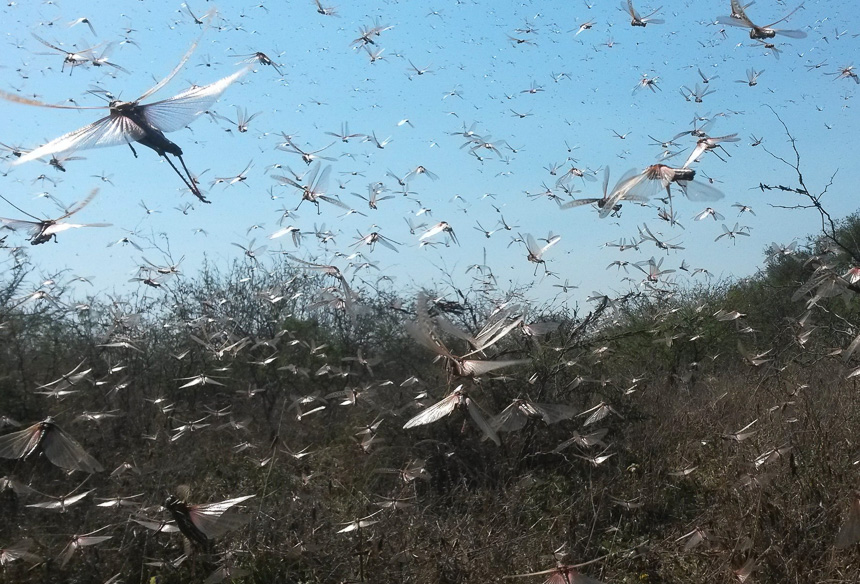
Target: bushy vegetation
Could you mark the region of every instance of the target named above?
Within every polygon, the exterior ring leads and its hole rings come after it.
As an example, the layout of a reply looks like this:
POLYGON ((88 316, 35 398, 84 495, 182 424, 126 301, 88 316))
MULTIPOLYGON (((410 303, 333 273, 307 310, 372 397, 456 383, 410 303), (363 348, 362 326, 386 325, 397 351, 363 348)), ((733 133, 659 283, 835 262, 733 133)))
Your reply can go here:
POLYGON ((97 474, 67 473, 40 456, 0 462, 6 481, 0 501, 0 546, 25 542, 32 556, 5 565, 2 582, 155 582, 219 581, 229 568, 245 582, 486 582, 566 564, 605 582, 731 582, 752 575, 760 583, 860 581, 856 546, 838 550, 834 544, 854 499, 858 458, 855 433, 860 417, 849 344, 857 335, 857 289, 852 277, 860 219, 852 217, 796 249, 772 248, 759 275, 743 280, 677 291, 653 282, 620 298, 598 298, 580 311, 525 306, 517 292, 447 290, 404 298, 383 289, 351 291, 335 277, 286 260, 269 272, 250 262, 220 273, 212 267, 194 278, 177 275, 154 291, 123 298, 73 300, 58 280, 27 292, 25 260, 7 273, 0 297, 0 414, 24 424, 16 429, 4 418, 4 435, 50 416, 107 469, 97 474), (254 494, 243 506, 244 525, 215 542, 212 554, 193 549, 178 532, 157 533, 134 520, 171 519, 160 505, 180 485, 190 486, 189 502, 201 504, 254 494), (459 357, 469 353, 465 331, 476 337, 487 322, 511 325, 511 332, 468 358, 518 362, 475 378, 452 374, 453 360, 415 342, 418 328, 459 357), (532 417, 519 431, 499 431, 500 447, 475 420, 504 410, 516 398, 575 409, 548 424, 532 417), (434 422, 403 430, 407 421, 461 387, 466 401, 434 422), (62 512, 28 505, 92 489, 93 494, 62 512), (94 532, 111 539, 64 556, 73 536, 94 532), (135 496, 127 505, 101 508, 99 499, 135 496))

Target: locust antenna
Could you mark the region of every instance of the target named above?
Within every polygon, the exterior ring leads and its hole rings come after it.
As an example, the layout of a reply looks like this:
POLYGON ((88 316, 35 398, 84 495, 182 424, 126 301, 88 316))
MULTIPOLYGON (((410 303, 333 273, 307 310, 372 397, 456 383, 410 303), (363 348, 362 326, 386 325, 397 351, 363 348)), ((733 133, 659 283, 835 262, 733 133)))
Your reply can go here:
POLYGON ((4 196, 0 194, 0 197, 10 205, 20 212, 35 220, 40 222, 44 220, 31 214, 23 210, 19 207, 10 201, 4 196))

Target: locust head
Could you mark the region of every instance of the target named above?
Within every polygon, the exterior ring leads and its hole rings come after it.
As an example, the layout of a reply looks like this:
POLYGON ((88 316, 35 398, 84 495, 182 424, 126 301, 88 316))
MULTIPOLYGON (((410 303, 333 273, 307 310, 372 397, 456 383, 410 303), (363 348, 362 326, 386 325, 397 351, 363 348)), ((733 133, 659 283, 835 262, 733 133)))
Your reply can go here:
POLYGON ((134 102, 129 102, 118 100, 113 100, 109 102, 109 107, 111 115, 125 115, 129 113, 137 104, 134 102))

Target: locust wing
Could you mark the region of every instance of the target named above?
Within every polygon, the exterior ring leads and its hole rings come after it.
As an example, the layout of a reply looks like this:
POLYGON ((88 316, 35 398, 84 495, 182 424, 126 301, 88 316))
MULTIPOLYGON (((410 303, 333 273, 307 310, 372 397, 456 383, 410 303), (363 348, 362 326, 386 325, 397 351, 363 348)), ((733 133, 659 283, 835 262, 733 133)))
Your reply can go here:
POLYGON ((23 430, 17 431, 0 437, 0 458, 15 459, 23 459, 37 448, 41 434, 41 425, 37 423, 23 430))
POLYGON ((236 505, 256 496, 249 495, 230 499, 216 503, 189 506, 189 518, 196 527, 210 539, 214 539, 242 526, 248 521, 247 517, 236 514, 232 508, 236 505))
POLYGON ((23 155, 11 163, 16 166, 48 155, 58 155, 66 152, 87 149, 114 146, 138 141, 145 136, 146 131, 129 118, 121 115, 108 115, 88 125, 59 137, 23 155))
POLYGON ((470 415, 485 436, 493 441, 498 447, 501 443, 500 440, 496 432, 484 417, 479 406, 470 398, 467 398, 467 409, 470 415))
POLYGON ((89 473, 99 472, 104 470, 103 466, 82 448, 75 440, 53 423, 46 432, 42 441, 42 447, 48 460, 56 466, 69 470, 78 470, 89 473))
POLYGON ((405 423, 403 428, 406 429, 429 424, 449 415, 454 411, 460 402, 461 393, 456 391, 435 404, 427 408, 405 423))
POLYGON ((177 131, 187 126, 199 115, 208 110, 230 85, 247 73, 250 68, 244 68, 222 79, 205 86, 193 87, 172 97, 142 106, 144 117, 152 126, 165 133, 177 131))

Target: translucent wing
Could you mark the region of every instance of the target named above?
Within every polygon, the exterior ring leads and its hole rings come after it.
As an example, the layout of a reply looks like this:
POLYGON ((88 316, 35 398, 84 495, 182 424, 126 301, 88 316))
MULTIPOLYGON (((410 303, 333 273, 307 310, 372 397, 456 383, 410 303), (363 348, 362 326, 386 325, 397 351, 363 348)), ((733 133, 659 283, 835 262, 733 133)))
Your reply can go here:
POLYGON ((95 489, 90 490, 70 497, 59 498, 49 501, 31 504, 26 507, 50 509, 64 509, 78 502, 92 493, 95 489))
POLYGON ((608 432, 608 428, 602 428, 588 434, 582 436, 577 432, 575 432, 572 438, 568 443, 575 443, 585 448, 589 448, 593 446, 602 446, 605 450, 606 446, 602 440, 608 432))
POLYGON ((684 546, 684 551, 687 552, 695 548, 706 539, 706 533, 698 528, 695 529, 675 539, 675 542, 679 542, 686 539, 687 541, 684 546))
POLYGON ((613 212, 613 208, 623 199, 627 196, 629 192, 641 182, 646 179, 646 176, 635 169, 631 169, 621 177, 612 190, 611 194, 605 199, 599 214, 600 218, 605 218, 613 212))
POLYGON ((216 538, 232 530, 239 528, 247 522, 248 518, 237 514, 231 508, 236 505, 255 496, 249 495, 211 504, 189 506, 189 517, 194 525, 209 538, 216 538))
POLYGON ((331 172, 332 166, 328 165, 320 171, 321 163, 317 163, 317 165, 312 169, 308 175, 308 184, 312 185, 312 191, 317 194, 325 192, 331 172), (318 172, 319 175, 317 179, 318 172))
POLYGON ((60 233, 69 229, 87 227, 109 227, 113 224, 103 223, 75 224, 67 223, 57 223, 46 228, 42 233, 46 236, 52 235, 58 233, 60 233))
POLYGON ((304 186, 300 184, 291 178, 286 176, 280 175, 271 175, 271 177, 277 180, 282 183, 288 184, 300 190, 304 190, 304 186))
POLYGON ((178 532, 179 529, 174 522, 171 522, 155 520, 144 517, 132 517, 131 519, 135 522, 145 527, 158 533, 178 532))
POLYGON ((457 391, 442 400, 424 410, 408 421, 403 427, 405 429, 432 423, 442 418, 451 414, 458 405, 461 394, 457 391))
POLYGON ((23 97, 16 94, 10 93, 0 90, 0 98, 17 103, 34 106, 58 109, 85 110, 94 110, 98 109, 103 110, 107 108, 104 106, 82 106, 58 104, 52 104, 33 99, 23 97))
POLYGON ((714 201, 722 199, 724 195, 721 191, 708 184, 695 181, 684 182, 678 181, 678 183, 686 197, 692 201, 714 201))
POLYGON ((716 21, 720 24, 725 24, 729 26, 738 26, 746 28, 752 28, 753 24, 746 18, 736 18, 733 16, 718 16, 716 21))
POLYGON ((172 80, 175 75, 179 72, 194 52, 203 34, 208 27, 212 16, 214 16, 214 11, 209 11, 204 17, 206 22, 206 26, 197 39, 192 44, 172 71, 168 75, 139 97, 136 101, 139 102, 145 99, 159 90, 172 80))
POLYGON ((623 194, 623 200, 647 201, 662 189, 665 190, 670 183, 670 181, 661 177, 655 178, 649 178, 648 174, 642 174, 642 180, 631 181, 631 184, 623 194))
POLYGON ((276 239, 290 233, 293 233, 294 240, 295 242, 295 237, 296 229, 298 229, 293 226, 288 226, 277 231, 268 237, 270 239, 276 239))
POLYGON ((792 30, 776 29, 775 32, 780 35, 786 37, 798 39, 802 39, 807 37, 807 33, 801 30, 792 30))
POLYGON ((14 491, 16 495, 24 496, 34 494, 42 494, 13 477, 14 476, 8 476, 0 477, 0 493, 8 489, 14 491))
POLYGON ((81 547, 96 545, 112 538, 114 536, 79 536, 77 539, 77 545, 81 547))
POLYGON ((479 376, 498 369, 511 366, 529 363, 529 359, 519 359, 515 360, 486 361, 474 360, 464 360, 460 362, 463 375, 470 376, 479 376))
POLYGON ((602 582, 578 572, 572 568, 568 567, 547 579, 547 584, 603 584, 602 582))
POLYGON ((78 470, 89 473, 99 472, 104 470, 101 464, 85 451, 75 440, 56 425, 52 425, 46 432, 42 444, 46 456, 50 462, 59 467, 69 470, 78 470))
POLYGON ((847 348, 843 350, 842 357, 843 362, 847 362, 860 345, 860 334, 858 334, 852 341, 847 348))
POLYGON ((560 241, 561 237, 560 235, 556 235, 549 239, 546 245, 543 246, 540 251, 541 255, 554 245, 560 241))
POLYGON ((476 352, 483 351, 493 345, 506 336, 514 329, 522 323, 522 318, 517 318, 500 329, 497 329, 490 334, 485 334, 482 330, 476 339, 476 350, 468 354, 470 355, 476 352))
POLYGON ((37 447, 41 433, 40 424, 35 424, 26 429, 8 434, 0 437, 0 458, 17 459, 23 458, 32 452, 37 447))
POLYGON ((426 231, 426 232, 419 237, 419 240, 424 240, 429 238, 443 231, 446 225, 444 222, 440 222, 426 231))
POLYGON ((507 319, 513 315, 520 308, 516 305, 510 305, 497 311, 490 317, 482 328, 475 336, 476 341, 483 346, 482 343, 493 337, 506 326, 507 319))
POLYGON ((751 28, 754 26, 750 19, 746 16, 744 8, 738 0, 731 0, 732 14, 729 16, 721 16, 717 18, 717 23, 733 26, 751 28))
POLYGON ((170 98, 144 105, 143 114, 147 121, 162 132, 171 132, 179 130, 185 127, 196 117, 210 108, 227 88, 247 72, 250 68, 244 68, 233 74, 211 84, 200 87, 193 87, 170 98))
MULTIPOLYGON (((603 190, 603 194, 602 198, 597 198, 581 199, 568 202, 569 203, 560 204, 559 207, 562 210, 573 208, 587 204, 597 203, 608 198, 608 185, 610 173, 608 165, 604 170, 603 190)), ((635 172, 634 170, 629 172, 635 172)))
POLYGON ((434 339, 421 323, 411 322, 407 322, 403 325, 412 338, 423 346, 433 352, 446 357, 454 358, 452 354, 443 346, 434 339))
POLYGON ((860 499, 855 497, 851 505, 848 516, 837 536, 836 542, 836 546, 840 548, 850 547, 860 540, 860 499))
POLYGON ((603 198, 607 197, 609 179, 610 177, 610 169, 607 165, 604 170, 603 191, 603 198))
POLYGON ((255 495, 247 495, 215 503, 194 506, 196 511, 206 514, 215 515, 223 513, 228 509, 238 504, 255 497, 255 495))
POLYGON ((577 410, 573 407, 562 404, 554 404, 529 402, 529 406, 541 417, 546 424, 553 424, 573 417, 577 414, 577 410))
POLYGON ((42 223, 25 220, 20 220, 4 218, 0 217, 0 223, 12 230, 23 229, 29 230, 30 235, 33 236, 37 234, 41 231, 42 223))
POLYGON ((614 409, 606 403, 602 402, 590 410, 582 413, 585 414, 589 413, 591 414, 583 424, 584 427, 590 425, 606 418, 610 413, 614 413, 614 409))
POLYGON ((231 531, 241 528, 249 522, 250 516, 240 514, 233 509, 225 511, 220 514, 197 514, 193 508, 190 513, 193 522, 205 535, 211 539, 218 538, 231 531))
POLYGON ((541 257, 543 251, 531 233, 527 233, 525 241, 527 248, 530 254, 539 260, 541 257))
POLYGON ((516 400, 508 406, 501 412, 489 421, 490 426, 497 432, 512 432, 521 430, 525 425, 529 417, 521 411, 521 407, 522 401, 516 400))
POLYGON ((27 505, 28 508, 33 508, 54 509, 62 507, 62 501, 58 499, 59 500, 54 500, 32 504, 27 505))
MULTIPOLYGON (((766 25, 761 28, 769 28, 775 25, 788 19, 803 6, 803 2, 800 5, 783 17, 778 20, 766 25)), ((785 36, 792 36, 787 33, 798 33, 803 36, 793 36, 795 38, 805 38, 807 33, 797 30, 793 31, 781 30, 776 31, 785 36)))
POLYGON ((584 205, 596 203, 603 199, 597 198, 591 198, 589 199, 579 199, 567 202, 568 203, 559 204, 559 209, 564 210, 577 207, 584 205))
POLYGON ((40 557, 28 551, 32 546, 32 541, 27 539, 23 539, 15 544, 2 549, 0 549, 0 565, 5 567, 7 563, 20 559, 35 563, 41 561, 40 557))
POLYGON ((324 201, 337 206, 346 210, 350 210, 350 207, 341 201, 333 197, 325 195, 316 195, 316 197, 324 201))
POLYGON ((13 165, 21 164, 48 155, 55 155, 70 151, 93 148, 113 146, 137 141, 144 137, 146 131, 125 116, 106 116, 95 122, 77 130, 68 133, 47 143, 25 154, 13 161, 13 165))
POLYGON ((67 563, 71 560, 76 550, 82 547, 96 545, 112 538, 114 536, 75 536, 72 540, 61 553, 60 557, 62 558, 61 567, 65 567, 67 563))
POLYGON ((542 336, 552 332, 558 329, 561 323, 556 322, 542 322, 540 323, 533 323, 524 325, 524 332, 529 335, 534 336, 542 336))
POLYGON ((87 197, 87 198, 77 203, 67 210, 65 214, 60 217, 56 219, 58 221, 62 219, 66 218, 78 212, 89 204, 98 193, 100 189, 93 189, 87 197))
MULTIPOLYGON (((633 0, 627 0, 627 10, 631 17, 638 20, 640 17, 638 13, 633 6, 632 1, 633 0)), ((622 3, 621 7, 624 8, 624 6, 622 3)))
POLYGON ((745 13, 745 7, 741 4, 739 0, 731 0, 732 17, 736 17, 734 18, 749 20, 745 13))
POLYGON ((473 400, 467 398, 467 408, 470 415, 486 437, 492 440, 496 445, 500 445, 500 440, 495 430, 490 425, 484 417, 479 407, 473 400))
POLYGON ((390 249, 394 251, 399 253, 399 250, 393 245, 393 241, 386 238, 382 236, 379 236, 378 241, 380 243, 390 249))
POLYGON ((440 314, 435 317, 435 321, 441 330, 446 332, 468 343, 472 346, 476 346, 478 343, 477 339, 467 332, 463 331, 455 325, 443 314, 440 314))

